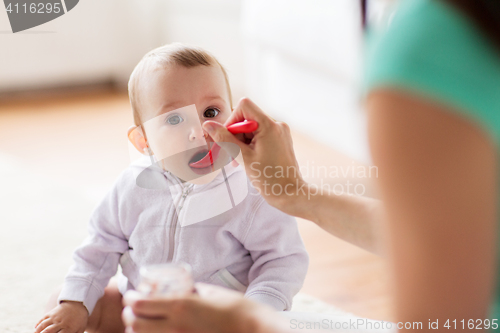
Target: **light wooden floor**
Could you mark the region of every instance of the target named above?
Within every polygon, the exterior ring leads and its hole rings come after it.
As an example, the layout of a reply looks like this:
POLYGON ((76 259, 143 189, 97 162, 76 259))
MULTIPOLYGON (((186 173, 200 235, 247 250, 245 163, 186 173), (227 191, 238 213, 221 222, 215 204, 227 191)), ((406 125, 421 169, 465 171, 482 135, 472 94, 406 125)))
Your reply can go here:
MULTIPOLYGON (((109 187, 119 173, 129 164, 128 145, 126 139, 126 130, 133 122, 127 95, 104 91, 54 98, 42 97, 19 101, 0 101, 0 153, 11 155, 50 177, 56 177, 63 181, 83 184, 89 188, 100 189, 109 187)), ((322 299, 329 303, 360 316, 383 320, 392 320, 391 302, 388 292, 387 270, 382 259, 331 236, 309 221, 299 220, 299 227, 311 259, 309 271, 302 291, 322 299)), ((356 167, 358 163, 299 133, 294 131, 294 144, 300 165, 356 167)), ((352 184, 363 184, 367 195, 376 197, 376 191, 371 179, 355 179, 350 173, 344 177, 326 180, 328 184, 343 183, 350 179, 352 184)), ((319 183, 320 177, 307 177, 310 181, 319 183)))

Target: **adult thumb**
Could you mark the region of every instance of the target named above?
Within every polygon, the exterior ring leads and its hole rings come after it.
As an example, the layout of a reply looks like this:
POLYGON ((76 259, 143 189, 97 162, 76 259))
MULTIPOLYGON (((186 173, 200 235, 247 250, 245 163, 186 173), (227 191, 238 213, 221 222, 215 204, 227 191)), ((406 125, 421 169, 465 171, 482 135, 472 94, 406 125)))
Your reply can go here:
POLYGON ((217 122, 213 121, 207 121, 202 124, 203 129, 209 134, 216 143, 232 143, 238 145, 240 149, 244 149, 246 145, 242 142, 235 136, 229 132, 225 126, 217 122))

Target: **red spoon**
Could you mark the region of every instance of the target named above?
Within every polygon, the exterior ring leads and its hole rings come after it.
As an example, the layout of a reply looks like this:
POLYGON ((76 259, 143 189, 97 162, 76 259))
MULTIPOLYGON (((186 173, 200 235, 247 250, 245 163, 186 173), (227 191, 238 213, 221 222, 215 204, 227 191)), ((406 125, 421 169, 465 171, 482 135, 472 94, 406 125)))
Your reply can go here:
POLYGON ((251 121, 245 120, 247 121, 232 124, 227 127, 228 131, 233 134, 245 133, 249 133, 253 132, 258 129, 258 123, 255 121, 251 121))
MULTIPOLYGON (((189 166, 193 168, 205 168, 211 166, 214 162, 217 157, 220 150, 220 146, 214 143, 212 147, 205 157, 196 162, 190 163, 189 166)), ((249 121, 245 120, 247 121, 237 123, 227 126, 228 131, 233 134, 248 133, 253 132, 258 129, 258 123, 254 121, 249 121)))

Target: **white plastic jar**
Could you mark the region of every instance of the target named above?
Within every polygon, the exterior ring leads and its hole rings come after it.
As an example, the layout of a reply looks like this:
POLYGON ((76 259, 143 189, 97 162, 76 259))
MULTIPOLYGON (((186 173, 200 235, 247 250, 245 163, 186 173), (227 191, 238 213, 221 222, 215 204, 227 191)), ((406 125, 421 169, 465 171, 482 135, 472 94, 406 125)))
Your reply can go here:
POLYGON ((183 296, 194 292, 194 281, 191 272, 191 267, 189 264, 180 262, 181 263, 172 263, 158 264, 141 267, 140 272, 141 281, 137 289, 142 295, 165 297, 183 296))

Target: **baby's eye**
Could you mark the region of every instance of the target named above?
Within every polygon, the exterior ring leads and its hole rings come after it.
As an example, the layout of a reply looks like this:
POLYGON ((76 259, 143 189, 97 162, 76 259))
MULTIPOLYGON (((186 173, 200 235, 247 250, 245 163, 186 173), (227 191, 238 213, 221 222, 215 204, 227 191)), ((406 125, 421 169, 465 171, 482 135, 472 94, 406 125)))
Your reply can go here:
POLYGON ((171 125, 176 125, 182 122, 183 120, 183 118, 178 115, 173 115, 167 119, 167 122, 171 125))
POLYGON ((220 113, 220 111, 214 108, 210 108, 206 110, 205 109, 204 116, 206 118, 212 118, 216 116, 220 113))

